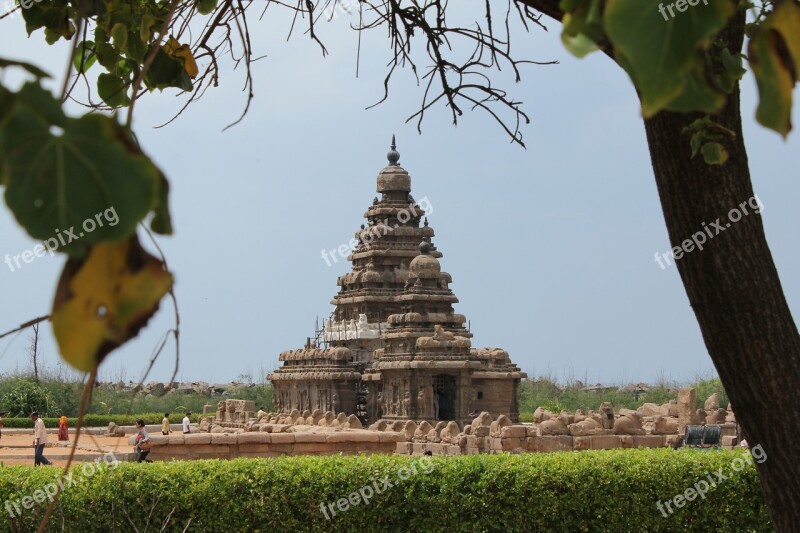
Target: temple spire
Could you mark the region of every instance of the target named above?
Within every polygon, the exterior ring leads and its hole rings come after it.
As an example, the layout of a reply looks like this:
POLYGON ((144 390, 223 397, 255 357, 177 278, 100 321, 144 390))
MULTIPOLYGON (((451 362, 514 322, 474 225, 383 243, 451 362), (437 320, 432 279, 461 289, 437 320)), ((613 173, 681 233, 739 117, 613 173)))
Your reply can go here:
POLYGON ((393 134, 392 138, 391 149, 387 154, 387 158, 390 166, 398 166, 398 161, 399 163, 400 155, 398 151, 397 153, 396 146, 395 135, 393 134))

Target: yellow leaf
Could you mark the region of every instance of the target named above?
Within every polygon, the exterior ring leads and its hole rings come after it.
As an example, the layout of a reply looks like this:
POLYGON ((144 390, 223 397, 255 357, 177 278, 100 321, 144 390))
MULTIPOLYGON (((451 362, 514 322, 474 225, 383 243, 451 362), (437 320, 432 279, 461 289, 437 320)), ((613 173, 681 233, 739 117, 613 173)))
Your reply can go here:
POLYGON ((191 47, 187 44, 180 45, 176 38, 170 37, 164 45, 163 50, 169 55, 181 59, 182 62, 187 73, 191 78, 195 78, 199 74, 199 70, 190 48, 191 47))
POLYGON ((137 238, 134 236, 128 240, 116 243, 102 243, 92 247, 86 257, 80 260, 70 259, 65 266, 57 289, 52 318, 53 329, 63 358, 76 369, 88 372, 96 368, 107 354, 138 334, 158 308, 159 302, 172 286, 173 276, 164 269, 162 262, 142 249, 137 238))
POLYGON ((759 88, 759 102, 756 117, 761 124, 779 133, 785 138, 791 129, 792 92, 800 70, 800 6, 795 2, 782 2, 764 21, 753 34, 748 45, 748 57, 759 88))

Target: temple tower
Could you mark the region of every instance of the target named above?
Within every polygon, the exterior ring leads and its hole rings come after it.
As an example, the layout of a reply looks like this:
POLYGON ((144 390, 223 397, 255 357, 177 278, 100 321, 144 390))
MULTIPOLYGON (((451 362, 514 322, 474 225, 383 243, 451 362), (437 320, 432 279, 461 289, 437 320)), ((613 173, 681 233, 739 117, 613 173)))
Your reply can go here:
POLYGON ((326 410, 356 414, 366 423, 379 419, 452 420, 464 425, 480 411, 489 411, 493 416, 507 413, 515 422, 518 418, 517 395, 519 381, 526 376, 511 361, 507 352, 498 348, 473 349, 465 315, 455 313, 453 306, 459 301, 450 288, 452 277, 441 269, 439 260, 442 256, 433 243, 434 232, 428 223, 425 209, 411 196, 411 176, 399 164, 400 157, 393 137, 387 165, 377 176, 377 196, 364 214, 366 223, 356 232, 349 260, 352 264, 352 270, 338 279, 339 291, 332 301, 334 309, 317 338, 324 346, 308 342, 305 348, 280 353, 283 366, 268 376, 274 387, 274 407, 280 412, 326 410))

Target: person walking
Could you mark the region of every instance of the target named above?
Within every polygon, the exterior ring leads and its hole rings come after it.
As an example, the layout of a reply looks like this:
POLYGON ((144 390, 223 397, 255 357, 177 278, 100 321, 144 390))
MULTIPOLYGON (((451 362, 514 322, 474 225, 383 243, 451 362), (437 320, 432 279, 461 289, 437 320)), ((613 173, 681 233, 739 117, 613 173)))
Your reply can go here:
POLYGON ((146 459, 150 452, 151 446, 151 440, 145 429, 145 422, 140 418, 136 423, 137 430, 135 451, 138 455, 138 463, 144 462, 151 463, 154 461, 146 459))
POLYGON ((185 417, 183 418, 182 425, 182 430, 184 434, 189 434, 191 430, 190 429, 190 418, 191 412, 187 410, 185 413, 185 417))
POLYGON ((5 412, 4 411, 0 411, 0 440, 2 437, 3 422, 2 417, 5 416, 5 412))
POLYGON ((44 457, 43 452, 45 446, 47 442, 47 435, 45 426, 43 421, 39 416, 38 412, 34 411, 31 415, 31 418, 34 422, 34 439, 33 444, 35 448, 34 466, 45 465, 51 465, 52 463, 48 459, 44 457))
POLYGON ((59 421, 58 438, 59 441, 69 441, 68 433, 67 416, 61 416, 59 421))
POLYGON ((164 417, 162 420, 162 435, 169 435, 171 432, 170 426, 169 413, 164 413, 164 417))

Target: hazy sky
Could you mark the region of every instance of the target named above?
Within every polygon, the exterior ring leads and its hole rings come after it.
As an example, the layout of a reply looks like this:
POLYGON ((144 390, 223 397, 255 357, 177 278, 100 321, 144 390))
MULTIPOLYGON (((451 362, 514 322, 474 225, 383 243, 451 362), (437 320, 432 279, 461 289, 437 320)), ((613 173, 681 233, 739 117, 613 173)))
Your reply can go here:
MULTIPOLYGON (((558 65, 525 67, 521 84, 510 83, 506 71, 496 78, 533 118, 524 131, 527 151, 513 144, 485 113, 466 113, 455 129, 446 110, 438 106, 426 116, 421 136, 405 119, 417 110, 422 94, 408 71, 399 74, 386 103, 369 111, 364 108, 380 99, 388 51, 384 32, 363 38, 359 78, 355 77, 357 34, 347 27, 358 20, 344 13, 319 30, 331 54, 323 59, 317 46, 299 32, 287 43, 288 20, 284 15, 257 20, 255 10, 249 27, 256 54, 267 56, 253 65, 256 97, 244 122, 223 133, 245 104, 242 73, 227 63, 220 84, 168 128, 154 129, 183 104, 174 92, 154 93, 137 103, 135 129, 144 148, 170 178, 175 236, 159 239, 176 279, 182 326, 180 380, 228 381, 250 371, 255 379, 276 367, 280 351, 301 347, 314 328, 315 318, 329 315, 337 277, 350 268, 344 261, 328 266, 320 254, 350 241, 372 199, 392 133, 396 134, 402 164, 412 175, 412 192, 416 199, 427 198, 435 210, 430 217, 443 269, 453 275, 458 311, 470 318, 475 346, 502 346, 525 372, 607 383, 653 381, 660 376, 685 381, 714 370, 675 266, 661 270, 653 256, 669 248, 635 93, 626 75, 601 54, 577 61, 561 47, 558 24, 512 35, 517 55, 534 60, 560 60, 558 65)), ((800 313, 800 242, 795 212, 800 194, 798 132, 785 141, 754 123, 755 81, 749 73, 742 83, 744 127, 755 190, 764 205, 764 224, 787 298, 796 318, 800 313)), ((39 258, 14 273, 0 263, 0 331, 48 312, 64 256, 39 258)), ((165 299, 158 314, 137 338, 109 356, 101 368, 101 379, 138 379, 159 340, 174 321, 170 302, 165 299)), ((68 45, 46 46, 41 31, 27 38, 21 18, 0 21, 0 56, 29 60, 63 76, 68 45)), ((4 208, 0 210, 0 256, 19 254, 35 245, 4 208)), ((28 332, 0 342, 0 372, 27 367, 28 332)), ((59 360, 48 323, 41 346, 43 362, 53 367, 59 360)), ((157 362, 152 378, 167 379, 174 363, 172 348, 157 362)), ((15 74, 6 73, 5 80, 15 84, 15 74)), ((480 9, 482 2, 471 2, 469 10, 480 9)))

